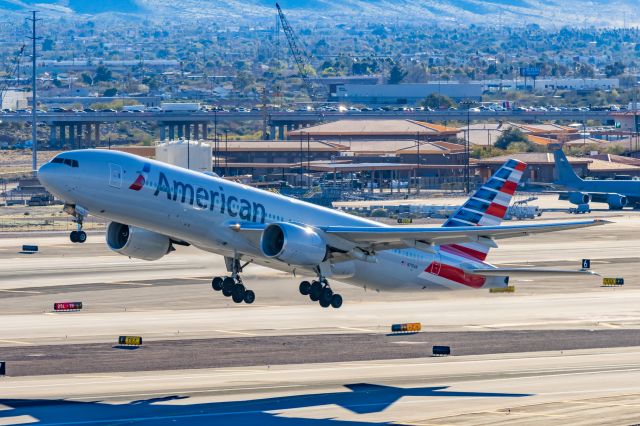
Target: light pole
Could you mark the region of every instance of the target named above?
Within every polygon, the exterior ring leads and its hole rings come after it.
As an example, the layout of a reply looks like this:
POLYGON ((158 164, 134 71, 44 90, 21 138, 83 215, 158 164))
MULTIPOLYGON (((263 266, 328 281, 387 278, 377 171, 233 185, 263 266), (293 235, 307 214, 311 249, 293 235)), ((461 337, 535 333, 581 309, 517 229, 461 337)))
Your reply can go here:
POLYGON ((39 19, 36 18, 37 11, 32 11, 32 18, 28 18, 32 24, 32 35, 30 38, 32 41, 32 114, 32 169, 35 175, 37 172, 37 108, 36 85, 36 42, 37 38, 36 33, 36 24, 39 19))
POLYGON ((229 158, 228 151, 228 130, 225 130, 225 176, 228 176, 228 156, 229 158))

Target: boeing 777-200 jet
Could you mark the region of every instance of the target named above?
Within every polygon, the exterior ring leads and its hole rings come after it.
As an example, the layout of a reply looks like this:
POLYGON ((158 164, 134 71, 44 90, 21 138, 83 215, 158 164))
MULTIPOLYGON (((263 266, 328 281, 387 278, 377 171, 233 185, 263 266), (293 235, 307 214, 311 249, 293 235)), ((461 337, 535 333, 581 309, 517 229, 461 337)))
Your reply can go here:
POLYGON ((343 298, 329 287, 328 278, 378 291, 411 291, 441 288, 487 288, 508 286, 509 276, 524 274, 592 274, 584 270, 551 270, 531 268, 497 268, 485 262, 489 250, 496 247, 499 239, 605 224, 603 220, 499 226, 526 165, 516 160, 509 160, 440 227, 391 226, 226 180, 216 175, 192 171, 130 154, 104 150, 79 150, 60 154, 39 169, 39 178, 46 188, 65 202, 65 211, 75 216, 79 229, 71 233, 71 241, 81 243, 87 239, 81 226, 88 213, 109 220, 105 238, 109 248, 125 256, 152 261, 171 253, 176 245, 189 245, 224 256, 229 276, 212 278, 212 287, 238 303, 255 301, 255 293, 245 287, 240 275, 249 264, 256 264, 315 278, 312 282, 301 281, 299 291, 324 307, 340 308, 343 298))

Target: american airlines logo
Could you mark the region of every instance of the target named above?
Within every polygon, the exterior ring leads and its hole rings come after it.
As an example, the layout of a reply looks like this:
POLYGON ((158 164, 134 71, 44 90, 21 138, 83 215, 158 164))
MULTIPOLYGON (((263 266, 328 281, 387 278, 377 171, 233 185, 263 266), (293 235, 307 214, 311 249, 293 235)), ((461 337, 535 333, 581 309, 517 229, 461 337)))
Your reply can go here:
POLYGON ((138 172, 138 176, 134 182, 130 185, 129 189, 136 190, 134 191, 139 191, 143 188, 148 177, 149 171, 150 173, 150 165, 149 163, 145 163, 142 170, 138 172))
POLYGON ((153 196, 158 196, 162 192, 166 193, 167 199, 173 201, 185 204, 194 205, 200 209, 207 209, 210 211, 219 211, 220 214, 226 214, 231 217, 237 217, 243 220, 258 223, 265 223, 266 211, 264 205, 231 195, 226 194, 224 188, 220 186, 215 190, 189 184, 173 179, 171 183, 164 173, 160 171, 158 184, 153 196))

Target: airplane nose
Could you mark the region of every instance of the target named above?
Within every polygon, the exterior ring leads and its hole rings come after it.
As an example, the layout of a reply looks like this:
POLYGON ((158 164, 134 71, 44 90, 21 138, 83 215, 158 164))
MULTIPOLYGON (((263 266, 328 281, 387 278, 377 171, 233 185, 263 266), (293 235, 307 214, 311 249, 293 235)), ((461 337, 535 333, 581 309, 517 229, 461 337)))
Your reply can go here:
POLYGON ((37 174, 38 178, 43 185, 47 186, 48 182, 50 181, 52 172, 51 169, 51 164, 49 163, 44 163, 38 170, 37 174))
POLYGON ((46 163, 40 167, 38 171, 37 176, 41 184, 48 190, 56 195, 61 194, 62 190, 62 183, 60 177, 60 172, 59 168, 57 164, 46 163))

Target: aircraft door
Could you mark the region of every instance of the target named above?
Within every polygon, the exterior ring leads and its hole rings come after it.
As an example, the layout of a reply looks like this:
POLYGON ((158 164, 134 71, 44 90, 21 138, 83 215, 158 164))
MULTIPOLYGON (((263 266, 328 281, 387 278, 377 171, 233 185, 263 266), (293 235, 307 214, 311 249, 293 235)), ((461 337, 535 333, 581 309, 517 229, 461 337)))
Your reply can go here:
POLYGON ((122 168, 119 164, 109 163, 110 174, 109 179, 109 186, 116 188, 121 188, 122 182, 122 168))
POLYGON ((431 273, 435 275, 439 275, 441 268, 441 256, 439 252, 436 252, 433 256, 432 266, 431 269, 431 273))

